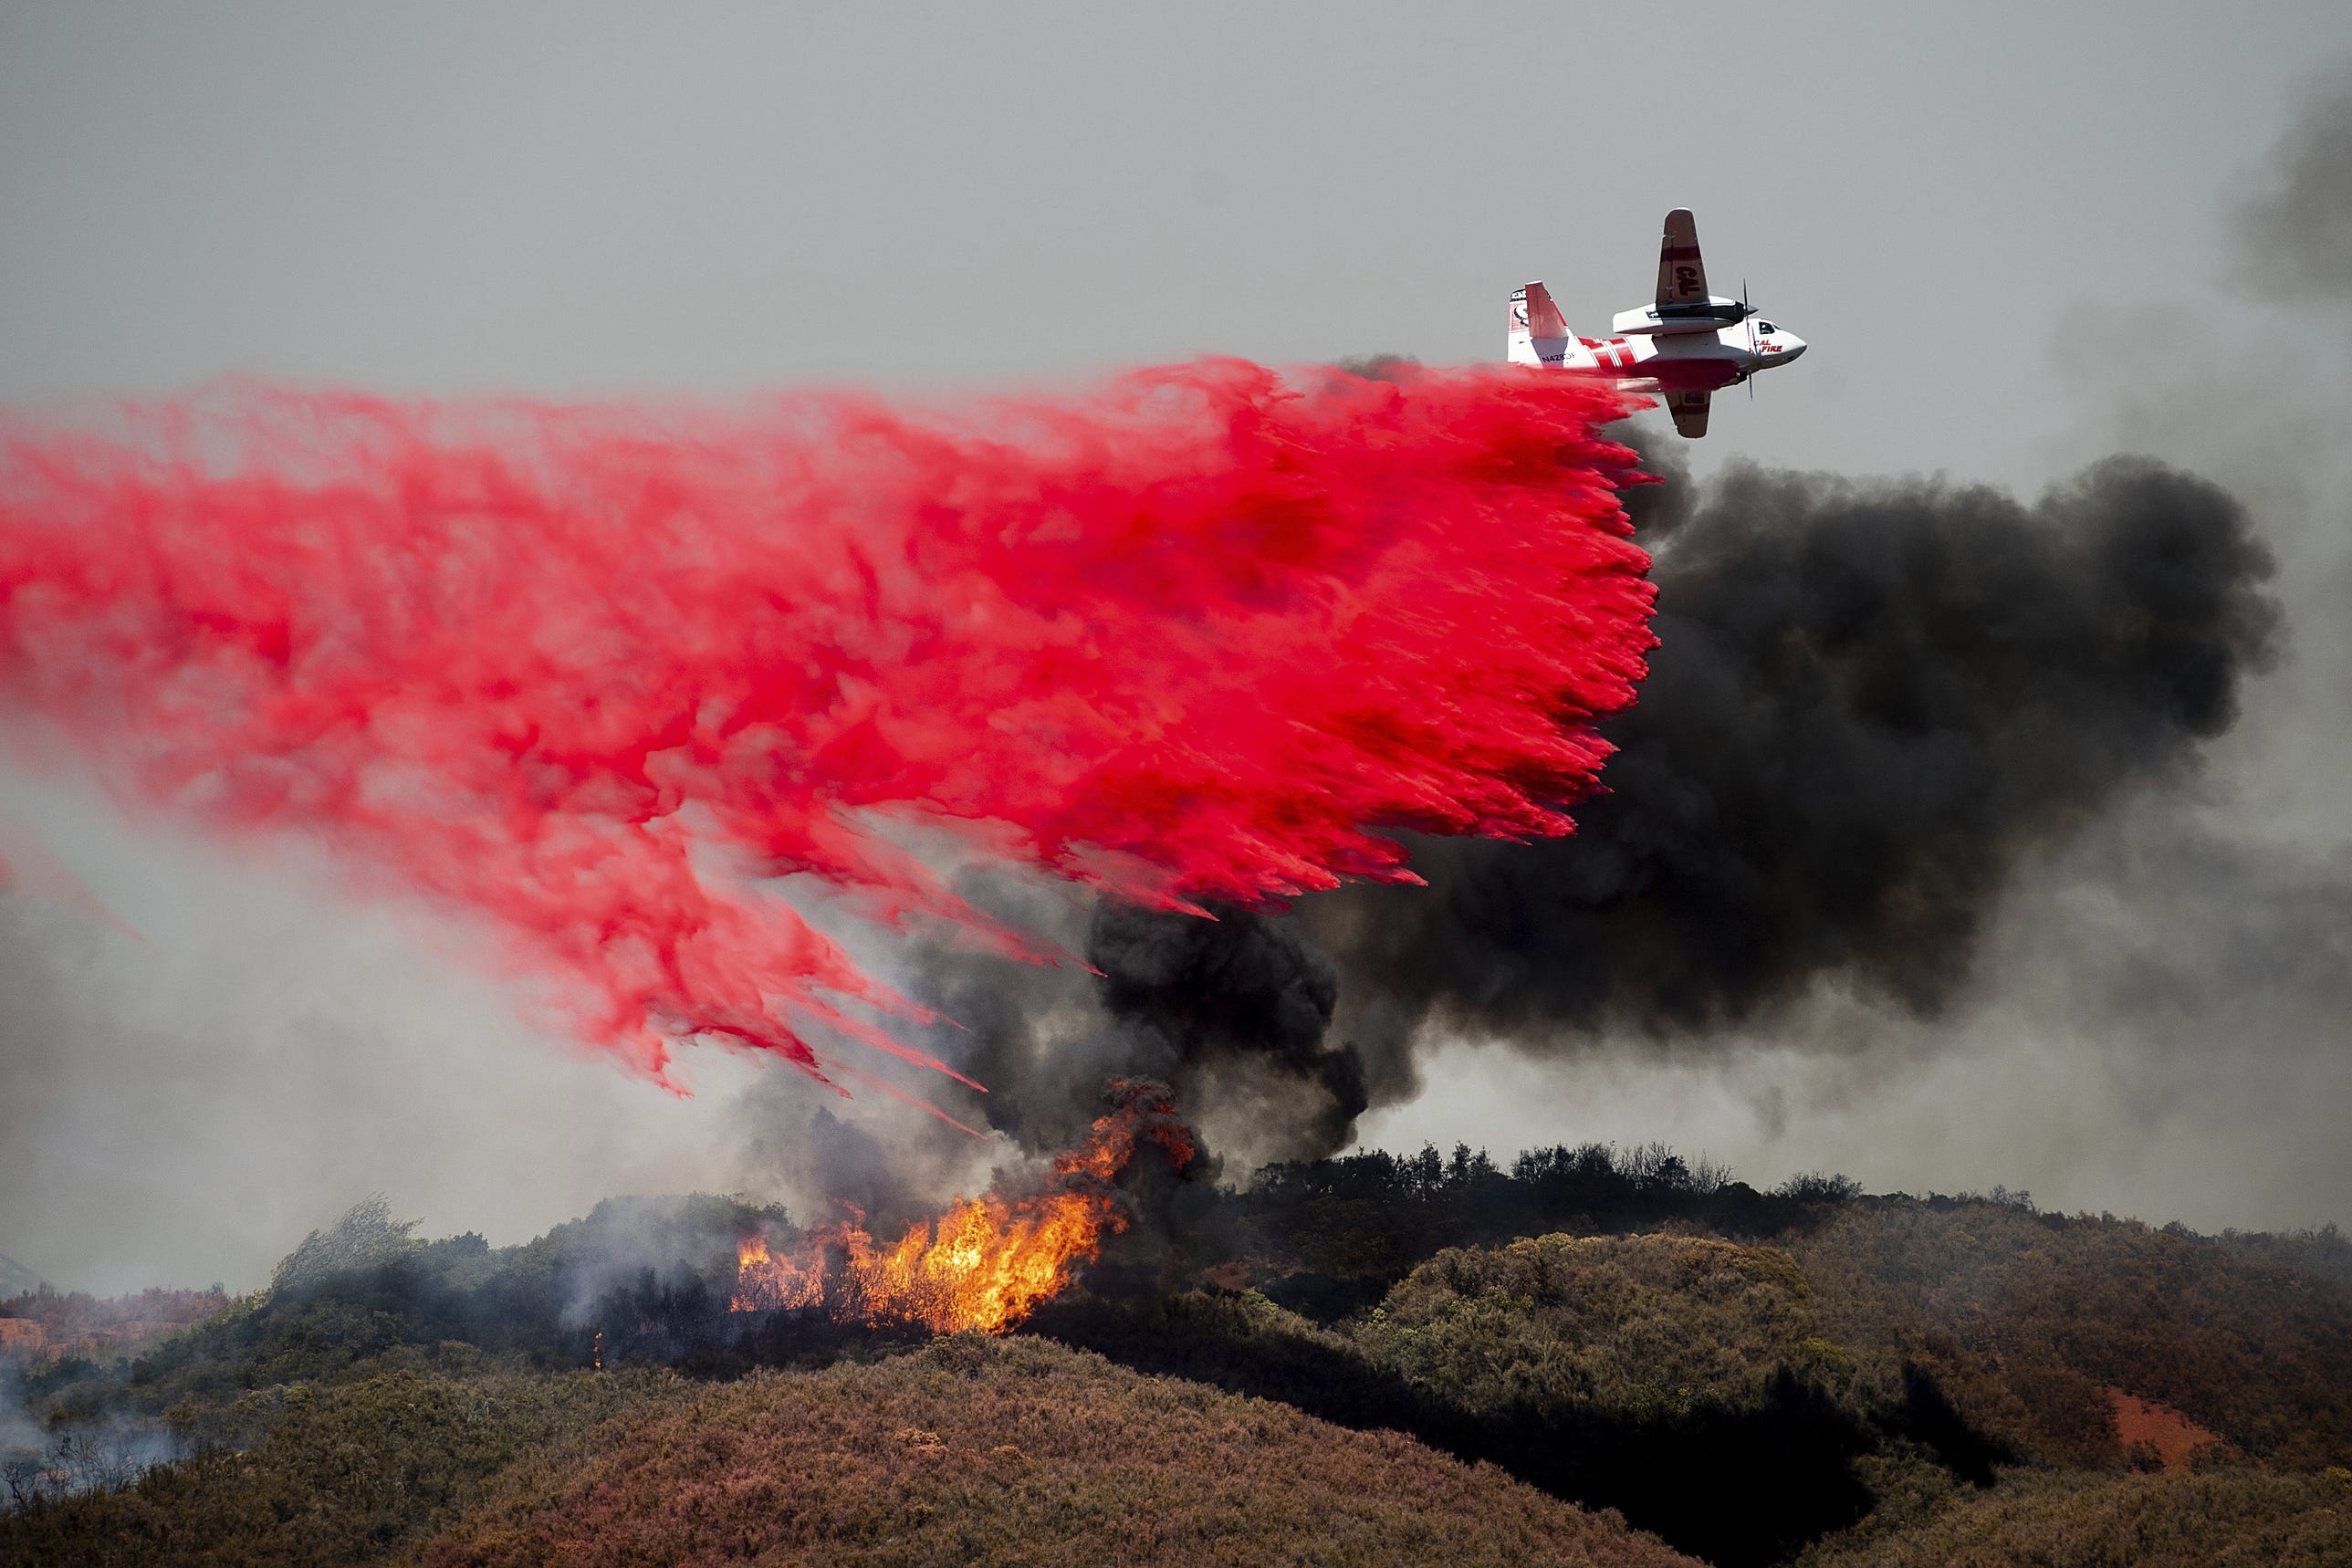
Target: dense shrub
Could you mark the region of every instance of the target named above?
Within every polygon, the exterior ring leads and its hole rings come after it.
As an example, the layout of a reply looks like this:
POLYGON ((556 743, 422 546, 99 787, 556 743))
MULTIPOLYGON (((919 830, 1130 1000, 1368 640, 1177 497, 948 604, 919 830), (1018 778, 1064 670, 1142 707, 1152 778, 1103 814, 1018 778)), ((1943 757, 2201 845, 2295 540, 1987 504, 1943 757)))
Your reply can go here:
POLYGON ((1896 1438, 1918 1394, 1900 1367, 1822 1338, 1807 1284, 1785 1252, 1688 1237, 1590 1237, 1550 1236, 1489 1250, 1448 1249, 1413 1271, 1351 1335, 1371 1362, 1451 1405, 1517 1473, 1565 1495, 1610 1505, 1685 1550, 1723 1564, 1769 1563, 1822 1532, 1853 1523, 1872 1503, 1852 1461, 1896 1438))
POLYGON ((1447 1249, 1398 1285, 1354 1337, 1376 1359, 1471 1410, 1499 1412, 1518 1406, 1604 1410, 1631 1416, 1678 1416, 1701 1407, 1748 1407, 1759 1402, 1776 1375, 1801 1369, 1817 1380, 1849 1384, 1863 1372, 1860 1363, 1818 1337, 1809 1287, 1786 1253, 1703 1238, 1655 1236, 1624 1238, 1549 1236, 1491 1250, 1447 1249))

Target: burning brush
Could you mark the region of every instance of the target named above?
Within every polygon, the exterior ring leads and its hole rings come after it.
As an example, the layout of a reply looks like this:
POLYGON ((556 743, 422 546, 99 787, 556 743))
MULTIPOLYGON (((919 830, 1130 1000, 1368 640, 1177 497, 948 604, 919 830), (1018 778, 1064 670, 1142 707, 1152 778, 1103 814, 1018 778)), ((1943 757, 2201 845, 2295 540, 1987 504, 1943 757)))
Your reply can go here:
POLYGON ((1103 1236, 1126 1230, 1131 1215, 1116 1181, 1145 1144, 1158 1145, 1179 1173, 1192 1163, 1197 1146, 1166 1085, 1149 1079, 1114 1079, 1107 1089, 1114 1109, 1096 1121, 1083 1144, 1056 1157, 1045 1187, 1037 1194, 1009 1198, 994 1191, 980 1198, 959 1198, 935 1221, 917 1220, 893 1247, 880 1247, 858 1217, 815 1230, 797 1255, 773 1256, 764 1237, 740 1243, 738 1278, 730 1312, 820 1310, 837 1321, 859 1323, 914 1322, 942 1333, 967 1330, 1003 1333, 1069 1284, 1079 1268, 1099 1257, 1103 1236))

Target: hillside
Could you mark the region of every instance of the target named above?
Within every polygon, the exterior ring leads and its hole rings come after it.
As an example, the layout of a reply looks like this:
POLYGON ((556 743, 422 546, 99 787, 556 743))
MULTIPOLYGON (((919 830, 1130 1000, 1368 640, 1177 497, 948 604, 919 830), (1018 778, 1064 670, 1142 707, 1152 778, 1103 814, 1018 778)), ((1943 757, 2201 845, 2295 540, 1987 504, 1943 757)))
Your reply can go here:
POLYGON ((2054 1462, 2100 1467, 2123 1461, 2112 1405, 2115 1391, 2178 1409, 2252 1457, 2290 1468, 2352 1465, 2352 1295, 2327 1277, 2256 1259, 2194 1234, 2104 1216, 2042 1216, 2012 1204, 1941 1209, 1913 1204, 1854 1207, 1791 1245, 1794 1257, 1825 1292, 1827 1315, 1850 1335, 1904 1349, 1934 1370, 1975 1422, 2054 1462))
POLYGON ((966 1336, 876 1365, 760 1376, 618 1422, 603 1436, 608 1450, 572 1471, 530 1467, 510 1475, 497 1499, 420 1553, 432 1568, 492 1568, 560 1563, 585 1568, 681 1560, 697 1552, 813 1563, 1162 1564, 1591 1564, 1597 1568, 1663 1568, 1689 1560, 1484 1467, 1464 1466, 1393 1433, 1347 1433, 1281 1405, 1136 1373, 1038 1340, 977 1341, 966 1336))
POLYGON ((522 1247, 417 1237, 374 1199, 294 1248, 265 1290, 237 1300, 154 1293, 110 1304, 27 1298, 52 1319, 161 1325, 158 1307, 209 1317, 159 1340, 37 1343, 29 1316, 9 1364, 23 1420, 0 1440, 14 1509, 0 1516, 0 1562, 531 1563, 683 1559, 729 1544, 786 1561, 1665 1562, 1696 1558, 1726 1568, 1874 1563, 2124 1563, 2098 1541, 2145 1540, 2186 1561, 2328 1561, 2352 1456, 2352 1298, 2336 1232, 2210 1237, 2105 1216, 2046 1215, 2021 1197, 1867 1196, 1828 1176, 1763 1194, 1661 1150, 1541 1150, 1504 1170, 1469 1151, 1276 1168, 1240 1194, 1192 1189, 1166 1219, 1139 1225, 1010 1340, 940 1339, 907 1323, 841 1321, 812 1310, 730 1310, 745 1238, 787 1247, 799 1234, 782 1212, 715 1197, 614 1201, 522 1247))
POLYGON ((1894 1354, 1825 1338, 1815 1293, 1785 1252, 1709 1238, 1657 1235, 1625 1237, 1543 1237, 1493 1249, 1449 1249, 1412 1273, 1370 1314, 1323 1328, 1252 1296, 1192 1294, 1139 1306, 1076 1301, 1041 1314, 1038 1327, 1138 1364, 1281 1398, 1347 1425, 1397 1427, 1463 1457, 1488 1459, 1553 1493, 1614 1509, 1685 1551, 1722 1564, 1766 1564, 1864 1517, 1895 1485, 1951 1488, 1991 1480, 2000 1451, 1958 1419, 1935 1385, 1894 1354))
POLYGON ((231 1562, 295 1566, 398 1560, 448 1568, 550 1563, 615 1565, 739 1558, 810 1563, 1464 1563, 1669 1568, 1691 1560, 1484 1466, 1465 1465, 1397 1435, 1347 1432, 1281 1405, 1141 1375, 1042 1341, 962 1337, 881 1362, 698 1384, 663 1373, 457 1377, 437 1372, 385 1373, 338 1388, 284 1391, 249 1453, 218 1451, 153 1472, 133 1488, 30 1510, 0 1528, 0 1563, 166 1565, 231 1562))

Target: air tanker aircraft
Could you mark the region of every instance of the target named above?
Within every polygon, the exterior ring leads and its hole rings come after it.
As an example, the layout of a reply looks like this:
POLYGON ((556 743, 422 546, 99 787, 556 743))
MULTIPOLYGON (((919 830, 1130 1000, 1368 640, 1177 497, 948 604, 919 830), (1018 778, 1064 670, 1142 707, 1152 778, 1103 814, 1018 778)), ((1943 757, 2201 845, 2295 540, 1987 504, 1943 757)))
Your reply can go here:
POLYGON ((1542 282, 1532 282, 1511 294, 1507 355, 1508 362, 1611 377, 1629 391, 1658 393, 1667 404, 1678 433, 1689 439, 1706 435, 1712 392, 1797 360, 1805 351, 1805 342, 1768 321, 1752 320, 1756 312, 1747 301, 1709 295, 1692 212, 1678 207, 1665 216, 1654 304, 1616 314, 1609 339, 1576 337, 1542 282))

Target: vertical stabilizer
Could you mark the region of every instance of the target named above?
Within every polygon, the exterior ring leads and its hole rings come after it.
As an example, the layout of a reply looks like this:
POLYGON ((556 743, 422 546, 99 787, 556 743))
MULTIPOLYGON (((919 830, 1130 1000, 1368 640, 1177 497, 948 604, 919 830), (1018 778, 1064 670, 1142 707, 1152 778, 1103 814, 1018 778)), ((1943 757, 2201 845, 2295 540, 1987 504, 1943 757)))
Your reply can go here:
POLYGON ((1596 363, 1569 328, 1563 315, 1542 282, 1536 280, 1511 294, 1507 356, 1509 363, 1556 367, 1592 364, 1596 363))
POLYGON ((1530 289, 1541 286, 1532 285, 1513 291, 1509 299, 1507 363, 1532 365, 1539 363, 1531 342, 1529 296, 1530 289))

